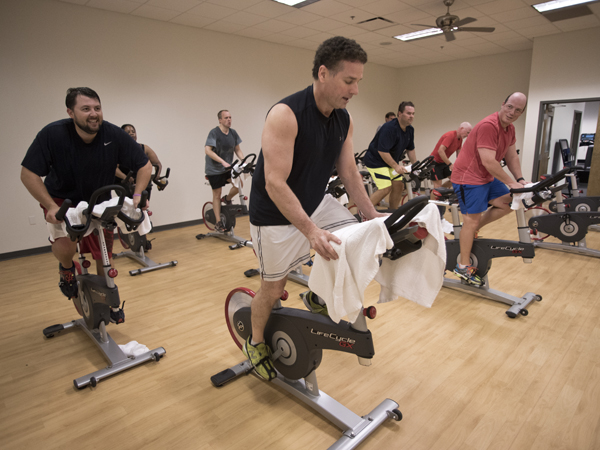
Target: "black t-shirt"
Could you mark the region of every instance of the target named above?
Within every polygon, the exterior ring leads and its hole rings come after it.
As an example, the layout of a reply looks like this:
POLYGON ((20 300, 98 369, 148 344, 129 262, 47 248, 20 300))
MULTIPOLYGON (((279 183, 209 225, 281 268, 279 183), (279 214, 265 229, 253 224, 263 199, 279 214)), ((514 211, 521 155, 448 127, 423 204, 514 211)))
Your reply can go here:
POLYGON ((388 167, 388 165, 381 157, 379 152, 389 153, 396 162, 400 161, 404 154, 405 150, 414 150, 414 128, 410 125, 407 126, 405 131, 403 131, 397 119, 384 123, 378 131, 371 142, 363 160, 364 165, 371 168, 388 167))
POLYGON ((132 167, 136 171, 148 163, 148 159, 140 147, 125 131, 114 125, 104 121, 91 144, 86 144, 77 133, 72 119, 62 119, 46 126, 39 132, 27 152, 21 165, 41 177, 46 177, 44 183, 51 197, 73 200, 74 206, 81 201, 89 201, 92 193, 99 188, 108 185, 114 184, 116 166, 132 167))
MULTIPOLYGON (((300 202, 307 215, 312 215, 324 197, 327 184, 348 134, 350 119, 346 109, 334 109, 329 117, 325 117, 317 108, 313 92, 313 85, 278 102, 288 105, 295 114, 298 126, 298 131, 295 142, 292 168, 287 183, 300 202)), ((249 211, 251 223, 256 226, 289 225, 290 223, 280 211, 269 196, 265 187, 264 158, 261 150, 253 176, 250 206, 249 211)))

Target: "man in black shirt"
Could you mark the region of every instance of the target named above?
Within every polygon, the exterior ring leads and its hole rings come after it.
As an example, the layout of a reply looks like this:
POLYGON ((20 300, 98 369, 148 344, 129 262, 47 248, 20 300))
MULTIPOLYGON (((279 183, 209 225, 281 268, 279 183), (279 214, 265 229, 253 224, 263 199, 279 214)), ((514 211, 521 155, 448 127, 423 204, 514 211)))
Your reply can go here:
MULTIPOLYGON (((81 201, 89 201, 92 193, 99 188, 114 183, 115 170, 119 164, 137 170, 137 181, 133 202, 136 207, 140 200, 141 192, 148 183, 151 175, 152 166, 138 144, 121 129, 103 120, 101 104, 97 93, 90 88, 72 88, 67 91, 66 101, 67 111, 70 118, 57 121, 48 125, 41 130, 28 150, 22 163, 21 180, 31 194, 40 204, 44 210, 47 224, 61 224, 55 216, 64 199, 72 199, 74 206, 81 201)), ((52 252, 59 261, 60 287, 64 295, 71 297, 77 296, 77 287, 73 257, 76 251, 76 245, 63 232, 64 237, 59 237, 52 242, 52 252)), ((110 256, 112 252, 112 241, 109 234, 107 244, 110 256)), ((91 235, 84 239, 95 240, 97 247, 97 238, 91 235)))
POLYGON ((350 99, 358 93, 358 83, 362 78, 367 55, 355 41, 341 37, 334 37, 323 42, 316 52, 313 69, 313 85, 278 102, 268 113, 262 135, 262 148, 253 177, 250 207, 251 235, 260 265, 261 287, 252 301, 252 334, 244 345, 244 352, 260 376, 270 381, 277 375, 270 359, 270 349, 264 342, 264 330, 273 306, 283 293, 288 274, 299 262, 308 260, 310 247, 328 261, 339 257, 329 242, 342 243, 331 231, 355 223, 355 219, 347 209, 325 194, 326 186, 334 166, 349 195, 368 219, 381 216, 374 208, 367 195, 355 163, 352 138, 353 130, 352 119, 345 108, 350 99))

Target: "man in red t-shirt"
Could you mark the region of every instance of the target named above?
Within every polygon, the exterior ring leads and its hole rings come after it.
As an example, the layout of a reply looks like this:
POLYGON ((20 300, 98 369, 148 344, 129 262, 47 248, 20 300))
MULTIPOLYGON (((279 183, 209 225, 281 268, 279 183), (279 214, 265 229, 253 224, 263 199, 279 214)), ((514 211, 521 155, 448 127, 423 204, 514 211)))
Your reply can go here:
POLYGON ((479 122, 473 129, 454 165, 451 177, 454 190, 457 195, 461 212, 463 216, 463 225, 460 236, 460 260, 454 271, 457 276, 471 284, 482 285, 484 281, 475 274, 476 268, 470 264, 470 255, 476 231, 487 224, 506 215, 511 211, 510 206, 511 201, 509 188, 513 189, 522 188, 527 182, 523 179, 520 163, 516 149, 515 131, 513 124, 525 110, 527 99, 525 95, 519 92, 514 92, 502 104, 500 110, 479 122), (505 172, 500 163, 503 158, 506 162, 506 166, 515 178, 516 182, 505 172), (488 202, 491 206, 488 210, 488 202))
MULTIPOLYGON (((450 177, 453 165, 449 158, 452 155, 456 152, 460 152, 464 138, 468 136, 472 129, 471 123, 466 122, 462 122, 457 130, 450 131, 442 135, 431 154, 434 158, 435 163, 430 178, 433 183, 434 188, 445 187, 451 187, 451 181, 443 182, 443 180, 450 177)), ((433 192, 431 198, 435 199, 433 192)))

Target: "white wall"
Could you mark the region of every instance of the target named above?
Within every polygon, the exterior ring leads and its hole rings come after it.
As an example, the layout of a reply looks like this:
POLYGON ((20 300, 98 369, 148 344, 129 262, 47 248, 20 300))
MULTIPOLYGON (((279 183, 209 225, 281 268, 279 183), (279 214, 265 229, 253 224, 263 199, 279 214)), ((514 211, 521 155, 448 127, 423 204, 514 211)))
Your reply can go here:
MULTIPOLYGON (((500 109, 501 104, 510 93, 517 91, 527 94, 529 86, 529 78, 531 59, 531 51, 521 51, 417 67, 402 69, 400 89, 397 95, 403 100, 412 100, 415 105, 415 145, 419 160, 431 153, 440 137, 447 131, 457 129, 461 122, 468 121, 474 126, 482 119, 500 109)), ((521 118, 515 123, 517 148, 522 149, 525 118, 521 118)))
MULTIPOLYGON (((42 211, 20 182, 20 163, 39 129, 52 121, 67 117, 64 99, 67 88, 75 86, 90 86, 98 92, 102 101, 105 120, 115 124, 132 123, 137 127, 139 141, 150 145, 172 172, 169 188, 152 196, 153 224, 160 225, 200 219, 202 203, 210 200, 210 188, 204 184, 204 143, 209 130, 218 124, 216 114, 219 109, 230 109, 234 126, 243 140, 242 147, 245 153, 258 152, 263 122, 268 109, 280 99, 310 84, 314 52, 275 44, 49 0, 1 0, 0 6, 0 54, 2 103, 0 107, 0 176, 4 180, 3 199, 4 212, 0 217, 0 254, 48 245, 42 211), (29 225, 29 216, 36 218, 36 225, 29 225)), ((355 140, 357 148, 366 148, 376 128, 389 108, 389 91, 381 86, 395 86, 398 70, 371 64, 365 68, 365 77, 360 86, 360 95, 351 101, 349 109, 356 123, 355 140)))
POLYGON ((531 176, 533 168, 533 159, 535 154, 540 102, 545 101, 553 101, 559 104, 561 100, 600 98, 600 53, 598 49, 600 45, 600 27, 589 29, 535 38, 532 59, 529 92, 529 100, 526 116, 526 122, 524 143, 523 172, 526 178, 531 176))

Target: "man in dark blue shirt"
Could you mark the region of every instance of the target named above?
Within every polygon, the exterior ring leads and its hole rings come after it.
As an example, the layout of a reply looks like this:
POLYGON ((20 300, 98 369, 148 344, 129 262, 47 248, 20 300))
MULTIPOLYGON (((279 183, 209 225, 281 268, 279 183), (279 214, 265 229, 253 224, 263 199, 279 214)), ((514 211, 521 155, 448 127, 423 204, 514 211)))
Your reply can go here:
POLYGON ((371 142, 362 163, 367 167, 378 189, 372 194, 371 199, 373 205, 377 205, 390 193, 389 205, 391 209, 397 209, 400 203, 404 184, 402 174, 408 171, 399 163, 407 152, 411 163, 416 162, 414 139, 414 129, 411 125, 414 119, 415 109, 413 103, 409 101, 400 103, 397 119, 383 124, 371 142))

